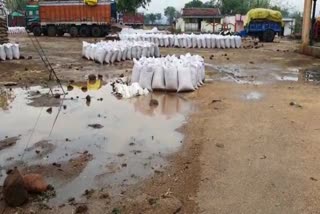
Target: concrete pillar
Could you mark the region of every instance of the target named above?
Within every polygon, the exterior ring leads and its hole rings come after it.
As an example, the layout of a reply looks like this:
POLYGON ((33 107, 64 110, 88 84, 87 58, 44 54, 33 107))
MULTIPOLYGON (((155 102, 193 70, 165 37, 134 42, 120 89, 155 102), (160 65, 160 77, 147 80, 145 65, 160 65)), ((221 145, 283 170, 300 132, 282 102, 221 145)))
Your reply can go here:
POLYGON ((302 34, 302 46, 305 47, 309 45, 310 43, 310 38, 311 22, 311 18, 312 4, 312 0, 305 0, 304 5, 303 21, 302 34))

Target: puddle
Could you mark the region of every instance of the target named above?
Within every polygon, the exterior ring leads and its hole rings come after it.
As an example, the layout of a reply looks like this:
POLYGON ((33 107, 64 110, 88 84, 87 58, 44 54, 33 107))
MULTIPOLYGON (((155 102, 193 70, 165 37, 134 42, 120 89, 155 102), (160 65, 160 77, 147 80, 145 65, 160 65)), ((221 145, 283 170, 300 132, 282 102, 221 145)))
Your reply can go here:
MULTIPOLYGON (((166 165, 166 156, 178 151, 182 146, 183 135, 176 130, 185 122, 187 114, 195 110, 195 106, 177 94, 170 94, 154 93, 144 97, 139 97, 128 100, 119 100, 111 94, 111 85, 88 87, 86 92, 75 86, 68 93, 61 106, 54 105, 50 111, 40 103, 47 103, 43 97, 50 91, 39 86, 26 89, 16 88, 11 91, 2 89, 0 99, 0 140, 19 136, 17 143, 13 146, 0 151, 0 184, 5 179, 5 170, 16 165, 23 168, 42 170, 48 181, 56 187, 57 197, 51 200, 50 204, 58 204, 64 202, 71 197, 80 197, 86 189, 107 187, 111 194, 118 194, 129 185, 134 184, 151 175, 156 171, 161 171, 166 165), (158 99, 159 105, 155 107, 149 107, 150 99, 158 99), (61 163, 65 170, 59 170, 55 173, 51 170, 61 163), (89 127, 90 124, 100 124, 99 129, 89 127), (86 102, 86 95, 91 95, 91 103, 86 102), (68 164, 72 166, 69 173, 68 164), (83 163, 77 164, 82 159, 83 163), (40 97, 41 101, 35 101, 40 97), (61 172, 64 176, 59 175, 61 172)), ((62 93, 61 88, 53 88, 54 93, 62 93)))
POLYGON ((243 97, 245 100, 252 101, 256 101, 260 100, 265 96, 261 93, 257 92, 251 92, 249 93, 244 95, 243 97))
POLYGON ((212 75, 210 77, 217 81, 221 81, 232 82, 239 84, 248 84, 257 85, 274 83, 278 81, 291 81, 295 82, 299 80, 300 73, 298 68, 289 67, 285 69, 278 67, 273 64, 260 64, 259 66, 237 65, 231 65, 223 66, 208 64, 205 66, 210 70, 212 70, 207 73, 214 73, 214 79, 212 75))
POLYGON ((320 71, 313 69, 308 70, 302 71, 303 75, 304 81, 311 82, 320 82, 320 71))

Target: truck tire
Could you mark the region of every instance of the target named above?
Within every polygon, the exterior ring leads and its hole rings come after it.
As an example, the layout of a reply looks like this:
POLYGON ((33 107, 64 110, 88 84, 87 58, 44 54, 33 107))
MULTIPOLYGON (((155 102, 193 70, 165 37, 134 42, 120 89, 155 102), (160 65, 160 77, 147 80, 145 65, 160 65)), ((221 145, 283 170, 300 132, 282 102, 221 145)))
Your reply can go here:
POLYGON ((264 42, 273 42, 275 37, 275 32, 271 30, 266 30, 263 34, 263 38, 264 42))
POLYGON ((49 26, 47 30, 48 32, 48 36, 51 37, 55 37, 57 33, 56 27, 54 26, 49 26))
POLYGON ((79 32, 80 37, 88 37, 90 35, 90 31, 88 26, 81 26, 79 32))
POLYGON ((41 30, 40 26, 35 26, 35 28, 34 26, 32 31, 34 35, 34 36, 38 37, 41 36, 42 32, 41 34, 41 30))
POLYGON ((64 36, 65 32, 63 30, 59 29, 58 31, 57 29, 57 35, 60 37, 64 36))
POLYGON ((92 27, 91 33, 93 37, 100 37, 102 34, 101 29, 97 26, 93 26, 95 27, 92 27))
POLYGON ((74 26, 70 28, 69 32, 72 38, 73 37, 77 37, 78 35, 78 28, 75 26, 74 26))

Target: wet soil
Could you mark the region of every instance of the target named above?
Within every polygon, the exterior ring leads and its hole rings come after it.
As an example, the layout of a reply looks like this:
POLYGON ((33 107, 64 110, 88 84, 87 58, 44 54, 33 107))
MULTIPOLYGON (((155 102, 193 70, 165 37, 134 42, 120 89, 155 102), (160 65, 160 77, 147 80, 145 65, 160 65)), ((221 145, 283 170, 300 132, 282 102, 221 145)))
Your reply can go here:
MULTIPOLYGON (((75 175, 73 181, 67 181, 67 186, 58 187, 58 195, 60 188, 72 194, 56 198, 64 206, 45 206, 37 204, 29 204, 22 209, 27 213, 71 213, 84 204, 88 209, 88 213, 266 213, 317 213, 319 209, 319 174, 318 170, 319 154, 319 98, 318 74, 320 63, 318 59, 301 55, 296 52, 298 42, 282 40, 278 43, 265 44, 255 48, 233 50, 179 49, 162 49, 162 54, 184 54, 188 52, 203 55, 207 66, 207 82, 205 86, 193 93, 178 95, 161 93, 122 102, 116 102, 104 97, 103 102, 96 100, 103 97, 90 91, 84 93, 79 88, 61 104, 67 106, 67 112, 61 111, 63 116, 57 122, 52 138, 47 141, 58 146, 49 155, 49 159, 41 163, 42 169, 60 166, 68 166, 70 158, 75 158, 87 151, 93 155, 75 175), (162 122, 153 129, 138 129, 142 138, 137 142, 136 131, 132 131, 132 127, 146 120, 144 127, 155 126, 155 119, 175 120, 172 126, 162 122), (164 147, 157 147, 153 150, 145 146, 163 136, 164 147), (110 126, 122 130, 131 130, 124 140, 124 132, 107 130, 110 126), (100 124, 105 127, 99 129, 89 129, 88 124, 100 124), (91 188, 96 189, 89 197, 80 195, 91 188), (92 96, 94 101, 87 106, 85 99, 86 95, 92 96), (150 105, 152 98, 160 101, 158 106, 150 105), (180 112, 185 108, 190 113, 185 124, 186 114, 180 112), (165 138, 168 132, 174 133, 175 137, 165 138), (171 130, 158 131, 169 125, 171 130), (69 197, 76 197, 72 203, 68 202, 69 197), (106 155, 112 159, 106 161, 102 156, 106 155), (67 157, 64 147, 71 151, 67 157), (126 126, 118 121, 125 121, 130 124, 126 126), (180 102, 187 103, 185 107, 181 107, 180 102), (146 163, 148 171, 142 170, 146 163), (103 160, 102 166, 96 159, 103 160), (103 109, 96 107, 103 103, 103 109), (102 143, 107 135, 107 143, 102 143), (133 124, 129 121, 140 121, 133 124), (75 193, 75 189, 83 190, 75 193), (116 138, 109 137, 117 134, 116 138), (92 112, 86 112, 91 108, 92 112)), ((50 54, 61 79, 66 82, 70 80, 83 81, 91 73, 101 74, 106 81, 121 74, 129 75, 132 64, 128 62, 110 66, 103 66, 80 59, 81 41, 61 37, 56 45, 56 38, 41 38, 44 47, 50 54), (65 51, 61 52, 61 47, 68 47, 65 51)), ((52 114, 45 113, 46 106, 43 113, 47 116, 38 127, 47 127, 38 130, 32 142, 37 142, 46 138, 51 126, 45 126, 59 112, 59 107, 52 107, 52 114)), ((25 97, 16 95, 21 89, 10 91, 7 87, 2 109, 11 109, 11 103, 19 101, 25 111, 25 97)), ((20 127, 18 121, 16 130, 23 130, 18 133, 5 127, 10 136, 22 135, 22 139, 15 147, 21 145, 21 153, 26 144, 23 138, 31 133, 22 127, 33 127, 32 123, 20 127)), ((37 165, 36 153, 25 154, 31 166, 37 165)), ((5 163, 6 159, 11 157, 9 148, 4 150, 10 154, 0 156, 0 163, 5 163)), ((8 63, 7 69, 12 72, 15 68, 15 63, 29 63, 14 61, 8 63)), ((8 75, 0 76, 1 81, 16 81, 8 75)), ((31 84, 28 80, 32 74, 21 72, 27 81, 20 84, 31 84)), ((25 117, 25 121, 36 119, 39 109, 29 119, 25 117)), ((27 44, 25 37, 12 38, 27 44)), ((33 80, 40 84, 43 79, 37 77, 33 80)), ((34 52, 25 46, 26 54, 34 52)), ((5 213, 16 213, 15 208, 5 213)), ((16 118, 24 117, 16 112, 16 118)), ((14 166, 9 162, 6 166, 14 166)))

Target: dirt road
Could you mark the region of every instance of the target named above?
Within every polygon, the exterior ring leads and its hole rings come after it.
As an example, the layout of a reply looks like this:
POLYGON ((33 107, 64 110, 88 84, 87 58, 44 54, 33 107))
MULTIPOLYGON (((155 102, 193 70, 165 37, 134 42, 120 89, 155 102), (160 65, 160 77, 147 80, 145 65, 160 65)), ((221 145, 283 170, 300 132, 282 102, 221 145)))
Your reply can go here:
MULTIPOLYGON (((207 214, 240 213, 250 214, 287 213, 319 213, 320 185, 320 172, 318 168, 320 146, 318 142, 320 135, 320 89, 318 84, 320 60, 305 56, 296 53, 297 43, 293 41, 280 41, 280 43, 266 44, 256 49, 250 47, 237 50, 211 50, 161 49, 162 54, 182 54, 189 52, 202 55, 207 63, 207 84, 194 93, 179 95, 197 106, 189 115, 186 123, 179 129, 185 136, 182 149, 168 157, 169 163, 167 167, 131 186, 119 195, 108 199, 101 197, 106 191, 97 192, 86 201, 90 213, 203 213, 207 214)), ((131 62, 127 62, 112 66, 103 66, 81 59, 81 40, 59 39, 59 43, 55 39, 40 38, 54 65, 60 78, 65 81, 72 80, 81 81, 90 73, 102 74, 107 79, 123 74, 130 75, 131 62)), ((33 59, 0 63, 0 81, 19 81, 23 84, 39 83, 45 79, 47 75, 41 67, 41 63, 25 37, 12 38, 20 42, 25 56, 32 55, 33 59), (35 72, 25 71, 27 65, 35 72)), ((53 207, 49 210, 30 204, 18 212, 53 213, 70 213, 70 210, 75 210, 78 205, 67 204, 62 207, 53 207)), ((17 210, 6 209, 8 213, 13 213, 17 210)))

